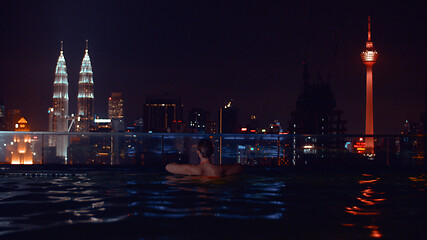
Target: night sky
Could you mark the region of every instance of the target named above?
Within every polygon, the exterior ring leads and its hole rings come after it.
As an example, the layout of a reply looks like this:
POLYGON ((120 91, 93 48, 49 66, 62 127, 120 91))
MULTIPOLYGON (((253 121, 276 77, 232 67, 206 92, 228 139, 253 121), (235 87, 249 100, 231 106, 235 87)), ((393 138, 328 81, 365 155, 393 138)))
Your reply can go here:
POLYGON ((123 92, 125 99, 125 114, 128 123, 141 116, 146 95, 174 93, 182 96, 185 120, 192 106, 210 110, 217 121, 217 110, 231 98, 239 109, 240 122, 244 123, 254 113, 264 125, 278 119, 286 129, 302 86, 302 60, 308 61, 312 82, 317 80, 318 73, 329 83, 335 95, 338 109, 343 111, 343 118, 348 121, 348 133, 363 133, 365 112, 365 68, 360 58, 367 38, 367 17, 371 14, 373 43, 380 57, 374 68, 374 115, 375 133, 398 133, 404 120, 420 120, 420 115, 425 111, 426 53, 426 1, 347 1, 332 2, 314 1, 105 1, 8 1, 0 6, 0 87, 0 95, 8 109, 20 108, 33 130, 46 130, 48 126, 48 109, 52 104, 54 73, 60 49, 60 41, 64 40, 64 53, 68 70, 70 113, 76 112, 78 78, 87 38, 94 73, 95 113, 101 117, 107 117, 107 100, 111 92, 123 92))

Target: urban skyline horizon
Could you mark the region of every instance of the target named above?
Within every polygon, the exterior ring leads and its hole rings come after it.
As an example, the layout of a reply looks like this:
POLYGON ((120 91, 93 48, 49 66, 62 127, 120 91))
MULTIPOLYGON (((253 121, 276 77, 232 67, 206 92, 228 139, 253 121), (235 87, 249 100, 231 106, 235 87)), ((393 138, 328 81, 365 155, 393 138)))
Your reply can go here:
MULTIPOLYGON (((193 107, 205 109, 212 113, 212 119, 216 121, 219 108, 231 98, 240 110, 240 120, 249 118, 254 113, 264 126, 278 119, 286 129, 302 86, 302 60, 307 59, 312 82, 316 82, 316 72, 330 85, 337 103, 336 109, 344 111, 342 118, 348 121, 348 133, 364 133, 365 86, 364 67, 359 55, 366 40, 367 15, 373 15, 373 38, 381 56, 374 69, 374 115, 375 133, 398 133, 405 120, 418 121, 425 110, 423 104, 425 75, 421 53, 425 47, 416 32, 422 28, 422 15, 416 14, 422 1, 403 7, 398 19, 391 18, 392 11, 402 6, 391 3, 391 9, 383 9, 381 4, 374 4, 370 10, 363 10, 363 4, 349 4, 355 8, 350 10, 348 4, 338 4, 336 9, 342 9, 329 16, 330 10, 322 5, 309 1, 307 6, 303 3, 270 5, 261 3, 231 4, 228 10, 216 5, 204 3, 189 10, 187 4, 149 4, 140 14, 130 8, 141 9, 144 4, 134 3, 125 5, 108 3, 101 5, 89 3, 74 23, 68 20, 77 4, 68 4, 64 7, 62 3, 41 6, 17 5, 11 3, 11 8, 17 10, 17 17, 27 14, 35 21, 9 21, 11 25, 5 26, 5 37, 1 37, 3 54, 1 86, 1 96, 9 109, 21 108, 33 129, 40 130, 47 129, 47 110, 52 104, 52 85, 60 40, 64 40, 64 49, 70 82, 70 112, 76 113, 77 79, 84 48, 84 40, 89 39, 94 76, 95 112, 99 116, 107 116, 107 101, 111 92, 122 92, 125 99, 125 113, 127 122, 142 116, 142 104, 147 96, 174 93, 180 95, 185 109, 184 119, 193 107), (64 16, 56 14, 52 16, 60 21, 56 23, 45 17, 60 6, 64 16), (281 14, 279 7, 287 6, 294 10, 281 14), (24 39, 28 34, 34 39, 29 46, 24 39), (206 12, 214 21, 200 14, 208 10, 212 13, 206 12), (137 24, 134 32, 132 21, 149 25, 137 24), (15 25, 20 24, 28 28, 19 28, 15 25), (412 44, 401 45, 402 41, 412 44), (201 20, 195 24, 194 19, 201 20)), ((6 19, 16 17, 6 13, 6 19)))
MULTIPOLYGON (((184 108, 185 112, 185 113, 189 113, 191 111, 195 109, 201 109, 207 111, 211 113, 219 112, 219 109, 224 106, 231 100, 233 100, 233 98, 229 98, 231 99, 224 99, 224 104, 218 104, 218 109, 215 109, 218 111, 213 111, 210 109, 205 109, 198 107, 194 107, 194 106, 189 109, 184 108)), ((286 121, 281 122, 277 117, 276 119, 269 119, 267 124, 266 125, 264 121, 264 125, 259 128, 268 128, 268 124, 270 124, 278 120, 282 125, 280 126, 283 128, 284 132, 288 132, 288 128, 287 124, 290 120, 290 118, 286 121), (283 123, 284 123, 286 124, 284 126, 283 123)), ((96 114, 96 111, 95 114, 95 118, 108 118, 108 100, 111 97, 107 97, 104 102, 106 102, 107 104, 103 105, 102 107, 104 110, 102 114, 96 114)), ((126 114, 124 114, 126 123, 128 127, 129 126, 132 125, 134 121, 139 119, 143 119, 145 117, 142 115, 138 116, 134 119, 130 119, 126 118, 126 114)), ((144 97, 155 96, 169 95, 170 94, 179 96, 181 98, 182 96, 175 94, 177 93, 169 92, 165 92, 162 94, 149 94, 144 97)), ((246 119, 247 120, 239 121, 239 126, 244 126, 248 124, 250 117, 249 115, 246 119)), ((60 52, 63 52, 65 56, 66 54, 64 49, 63 51, 63 42, 61 39, 60 44, 60 52)), ((416 122, 420 122, 422 114, 426 114, 424 113, 420 113, 420 118, 418 119, 411 119, 411 121, 416 122)), ((78 116, 77 111, 74 110, 74 114, 73 112, 68 115, 70 116, 78 116)), ((189 124, 189 120, 184 117, 184 121, 187 126, 189 124)), ((27 115, 24 113, 22 113, 22 116, 28 120, 28 118, 32 119, 31 118, 30 116, 24 117, 27 115)), ((401 129, 404 123, 408 121, 409 120, 406 120, 402 121, 402 125, 399 126, 399 129, 401 129)), ((88 40, 88 39, 85 40, 86 44, 85 51, 89 49, 87 44, 88 40)), ((122 93, 119 88, 116 92, 111 92, 111 94, 116 93, 122 93)), ((35 129, 38 131, 49 131, 46 129, 35 129)), ((210 119, 214 122, 217 122, 217 119, 213 118, 210 119)), ((351 134, 363 134, 363 132, 357 133, 352 132, 354 133, 351 134)), ((126 98, 124 98, 124 102, 125 102, 124 106, 126 106, 126 98)), ((95 94, 94 94, 96 97, 96 86, 94 89, 95 94)), ((74 105, 78 106, 77 101, 76 102, 75 100, 74 105)), ((48 117, 48 114, 46 114, 46 121, 48 117)), ((184 114, 185 117, 189 114, 184 114)), ((306 63, 306 60, 302 61, 306 63)), ((77 99, 77 93, 75 97, 77 99)), ((239 116, 239 120, 242 119, 239 116)), ((100 103, 99 105, 98 103, 98 109, 99 107, 100 103)), ((4 100, 5 99, 0 99, 0 100, 4 100)), ((73 103, 73 101, 69 101, 71 102, 73 103)), ((70 98, 73 99, 73 97, 70 98)), ((73 109, 73 107, 70 108, 73 109)), ((126 107, 123 108, 126 109, 126 107)), ((22 109, 17 109, 20 110, 22 109)))

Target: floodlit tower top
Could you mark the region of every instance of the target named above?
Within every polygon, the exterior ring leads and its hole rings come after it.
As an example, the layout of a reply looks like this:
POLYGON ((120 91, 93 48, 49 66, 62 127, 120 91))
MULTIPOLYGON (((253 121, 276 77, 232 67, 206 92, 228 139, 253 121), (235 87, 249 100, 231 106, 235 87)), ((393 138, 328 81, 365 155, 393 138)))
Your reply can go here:
POLYGON ((370 16, 368 16, 368 40, 366 41, 370 42, 371 41, 371 37, 370 24, 370 16))
POLYGON ((370 16, 368 16, 368 38, 366 44, 366 50, 360 54, 362 59, 365 64, 368 63, 372 64, 376 62, 378 56, 378 52, 376 52, 373 46, 373 43, 371 39, 370 19, 370 16))

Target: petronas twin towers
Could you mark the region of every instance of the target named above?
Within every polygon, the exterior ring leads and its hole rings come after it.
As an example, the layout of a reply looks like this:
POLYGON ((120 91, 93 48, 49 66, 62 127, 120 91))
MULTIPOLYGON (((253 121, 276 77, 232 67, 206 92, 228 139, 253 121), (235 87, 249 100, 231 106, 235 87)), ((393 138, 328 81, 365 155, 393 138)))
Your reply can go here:
MULTIPOLYGON (((70 117, 69 112, 68 77, 65 59, 63 52, 63 43, 61 40, 61 51, 56 65, 54 85, 53 98, 53 108, 49 109, 50 118, 49 125, 49 130, 56 132, 66 132, 70 131, 71 127, 75 126, 75 130, 79 132, 87 132, 94 119, 94 108, 93 75, 91 63, 88 51, 88 43, 86 39, 86 45, 85 54, 82 61, 78 85, 77 108, 77 113, 75 117, 70 117)), ((55 138, 50 141, 52 146, 56 146, 56 155, 59 157, 64 157, 67 159, 68 135, 56 135, 55 138)))

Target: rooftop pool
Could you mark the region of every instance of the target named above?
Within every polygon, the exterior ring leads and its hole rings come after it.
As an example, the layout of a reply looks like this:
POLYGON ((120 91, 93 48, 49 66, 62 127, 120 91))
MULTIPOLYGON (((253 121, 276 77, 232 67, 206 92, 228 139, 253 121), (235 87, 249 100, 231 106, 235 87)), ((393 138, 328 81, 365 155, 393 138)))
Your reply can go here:
POLYGON ((310 171, 283 170, 271 168, 249 169, 240 175, 218 178, 175 176, 168 174, 159 168, 146 169, 67 167, 52 169, 35 166, 5 166, 0 166, 0 238, 5 239, 376 239, 418 239, 426 235, 427 214, 426 175, 422 172, 412 172, 399 173, 388 171, 375 172, 329 173, 310 171))

